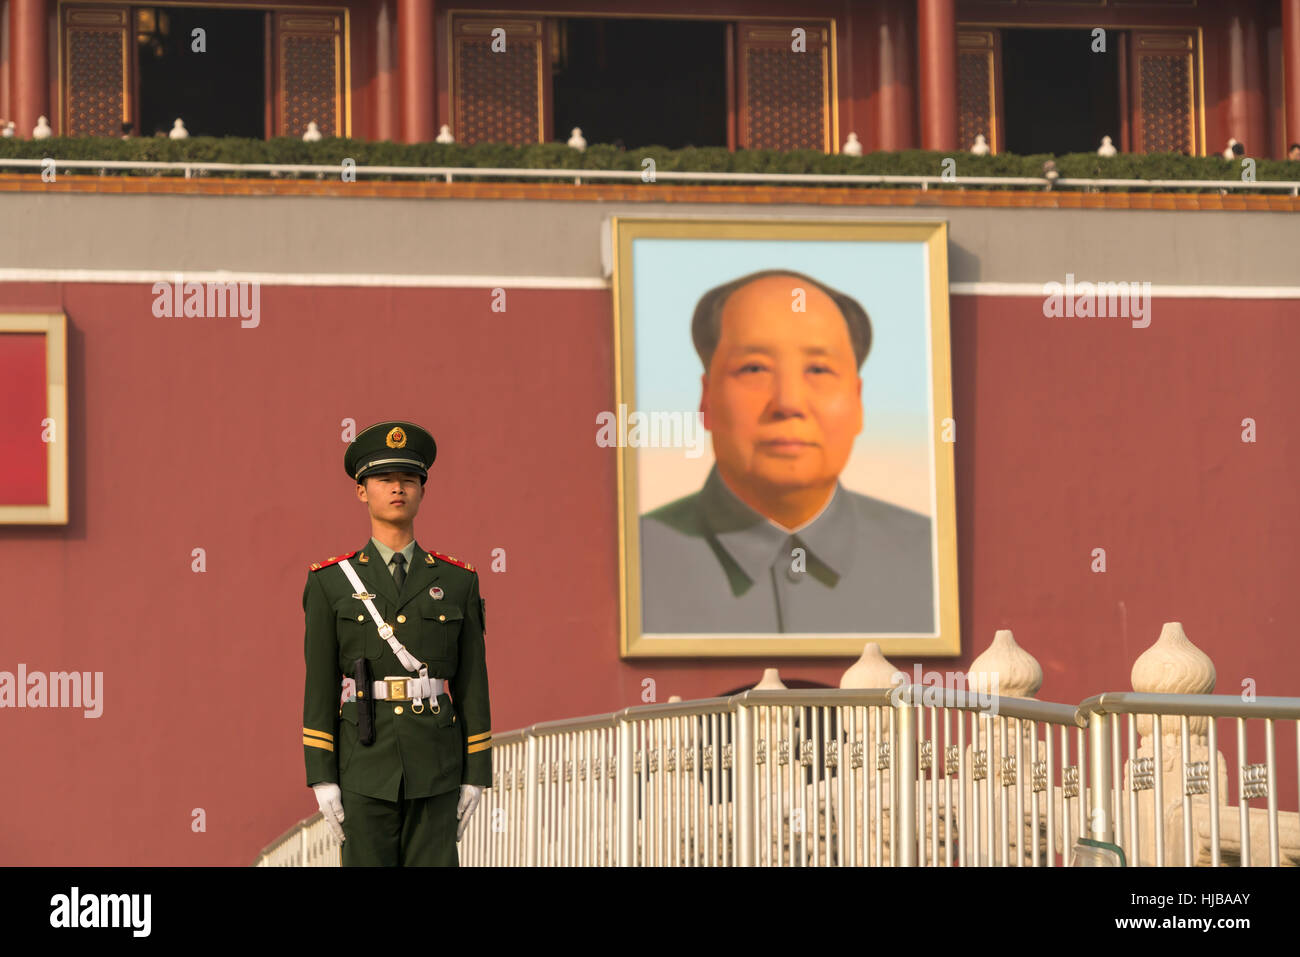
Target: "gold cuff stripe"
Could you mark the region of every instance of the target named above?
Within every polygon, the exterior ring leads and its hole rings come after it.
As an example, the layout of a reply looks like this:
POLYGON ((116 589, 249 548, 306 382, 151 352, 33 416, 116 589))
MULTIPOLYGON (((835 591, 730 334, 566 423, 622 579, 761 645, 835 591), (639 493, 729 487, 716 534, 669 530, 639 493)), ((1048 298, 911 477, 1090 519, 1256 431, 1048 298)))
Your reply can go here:
POLYGON ((303 742, 305 746, 318 748, 332 752, 334 748, 332 743, 322 741, 318 739, 304 735, 303 742))
POLYGON ((491 737, 491 731, 469 735, 467 739, 467 743, 474 743, 478 741, 487 739, 491 737))
POLYGON ((334 739, 333 735, 326 732, 303 728, 304 736, 310 736, 319 738, 326 741, 333 741, 334 739))
POLYGON ((478 743, 469 745, 467 748, 467 753, 471 754, 491 749, 491 741, 484 741, 478 743))

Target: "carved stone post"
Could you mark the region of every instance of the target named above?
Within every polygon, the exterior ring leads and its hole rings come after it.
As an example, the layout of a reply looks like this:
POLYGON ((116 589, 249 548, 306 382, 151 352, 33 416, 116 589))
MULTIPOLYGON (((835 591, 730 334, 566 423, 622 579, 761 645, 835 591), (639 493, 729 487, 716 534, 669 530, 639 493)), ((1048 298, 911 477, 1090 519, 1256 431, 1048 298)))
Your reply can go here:
MULTIPOLYGON (((878 761, 882 763, 892 754, 877 752, 875 729, 879 720, 879 738, 888 750, 890 723, 883 710, 877 716, 868 710, 866 727, 855 728, 854 740, 844 742, 844 773, 850 773, 853 784, 852 805, 858 820, 865 820, 865 826, 858 832, 864 840, 874 844, 878 820, 881 824, 882 856, 886 862, 889 858, 889 812, 892 805, 892 788, 891 765, 882 769, 879 792, 876 787, 876 770, 878 761), (859 763, 861 774, 854 773, 854 761, 859 763), (865 789, 860 779, 865 779, 865 789)), ((843 689, 889 689, 909 683, 907 675, 884 657, 878 643, 870 642, 865 645, 862 655, 842 675, 838 686, 843 689)), ((871 859, 868 847, 860 846, 857 860, 866 861, 871 859)))
MULTIPOLYGON (((1157 865, 1155 829, 1158 825, 1163 831, 1165 864, 1177 866, 1188 864, 1184 851, 1183 828, 1183 801, 1185 790, 1190 794, 1194 822, 1208 814, 1209 761, 1214 761, 1221 818, 1229 796, 1226 763, 1221 752, 1209 755, 1207 734, 1210 719, 1201 715, 1188 718, 1189 758, 1185 766, 1182 751, 1180 716, 1164 716, 1161 720, 1161 813, 1155 814, 1155 741, 1152 716, 1139 714, 1135 724, 1140 741, 1135 758, 1125 762, 1123 780, 1125 792, 1118 808, 1127 837, 1130 819, 1127 792, 1130 780, 1136 780, 1138 819, 1137 859, 1130 864, 1157 865)), ((1164 623, 1159 639, 1136 660, 1130 674, 1134 692, 1162 694, 1208 694, 1214 691, 1216 673, 1211 659, 1188 640, 1180 622, 1164 623)), ((1121 741, 1127 736, 1127 718, 1119 716, 1121 741)))
MULTIPOLYGON (((1019 775, 1016 764, 1017 754, 1014 719, 1007 719, 1005 753, 997 719, 980 717, 981 747, 976 751, 973 740, 967 747, 967 764, 974 770, 966 792, 967 826, 961 837, 977 850, 976 862, 985 865, 1002 863, 1002 841, 1009 839, 1007 862, 1014 865, 1016 854, 1022 854, 1027 862, 1032 862, 1032 848, 1022 826, 1017 828, 1015 821, 1032 821, 1032 803, 1037 797, 1032 789, 1033 735, 1028 722, 1022 723, 1020 729, 1020 758, 1023 763, 1019 775), (980 799, 979 830, 972 826, 975 795, 980 799), (988 837, 990 826, 994 835, 994 857, 989 860, 988 837), (988 780, 993 779, 992 802, 990 806, 988 780), (1006 808, 1004 828, 1002 807, 1005 800, 1006 808), (1017 793, 1020 810, 1017 814, 1017 793)), ((1042 684, 1042 669, 1036 659, 1016 642, 1011 631, 1004 629, 996 632, 991 645, 970 664, 968 684, 976 693, 1018 698, 1034 699, 1042 684)), ((1045 743, 1040 739, 1038 745, 1038 761, 1045 761, 1045 743)), ((1045 803, 1040 802, 1040 823, 1045 820, 1045 803)))

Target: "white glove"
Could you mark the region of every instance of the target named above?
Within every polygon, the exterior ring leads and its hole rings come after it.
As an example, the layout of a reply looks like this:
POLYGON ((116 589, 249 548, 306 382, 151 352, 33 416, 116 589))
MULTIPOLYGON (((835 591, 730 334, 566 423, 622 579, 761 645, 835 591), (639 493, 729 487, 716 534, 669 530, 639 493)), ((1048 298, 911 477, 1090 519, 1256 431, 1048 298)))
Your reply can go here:
POLYGON ((341 801, 341 789, 337 783, 321 783, 313 786, 320 810, 331 833, 340 844, 345 841, 345 837, 342 826, 344 815, 343 807, 341 801))
POLYGON ((460 796, 457 809, 457 817, 460 822, 457 832, 457 841, 460 841, 472 815, 479 803, 483 789, 478 786, 465 784, 460 787, 460 796))

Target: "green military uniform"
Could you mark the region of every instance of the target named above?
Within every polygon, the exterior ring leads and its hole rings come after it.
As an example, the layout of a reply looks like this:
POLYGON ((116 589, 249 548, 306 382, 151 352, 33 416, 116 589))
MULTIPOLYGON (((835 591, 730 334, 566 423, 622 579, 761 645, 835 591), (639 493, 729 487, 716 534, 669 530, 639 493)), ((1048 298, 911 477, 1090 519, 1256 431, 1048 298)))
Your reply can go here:
MULTIPOLYGON (((485 611, 474 566, 408 542, 405 580, 400 590, 387 564, 394 552, 372 539, 358 551, 311 565, 304 592, 306 680, 303 717, 303 740, 308 786, 326 782, 340 784, 344 814, 343 865, 456 864, 456 807, 461 784, 491 786, 491 729, 484 637, 485 611), (427 666, 429 677, 446 679, 451 692, 432 701, 374 700, 374 742, 367 746, 358 741, 358 708, 373 689, 356 687, 357 699, 340 702, 343 679, 352 676, 355 659, 368 658, 373 679, 412 677, 383 637, 339 563, 348 559, 380 615, 410 654, 427 666)), ((426 470, 401 462, 402 451, 392 449, 394 431, 402 441, 418 429, 402 422, 373 427, 391 438, 367 459, 379 463, 368 469, 364 431, 350 447, 346 461, 349 475, 360 477, 398 470, 424 475, 426 470)), ((434 452, 423 457, 431 464, 434 452)))

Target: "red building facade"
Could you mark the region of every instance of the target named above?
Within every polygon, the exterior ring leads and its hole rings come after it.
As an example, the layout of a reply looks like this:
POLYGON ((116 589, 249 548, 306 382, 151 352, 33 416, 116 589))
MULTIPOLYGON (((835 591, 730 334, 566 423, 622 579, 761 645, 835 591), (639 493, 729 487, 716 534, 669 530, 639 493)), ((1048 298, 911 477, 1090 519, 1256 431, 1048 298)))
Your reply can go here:
MULTIPOLYGON (((950 292, 962 655, 922 665, 966 670, 997 628, 1010 627, 1044 667, 1044 698, 1064 703, 1127 686, 1131 664, 1168 621, 1179 620, 1218 668, 1218 692, 1293 693, 1298 677, 1289 612, 1299 565, 1300 503, 1292 492, 1300 451, 1288 432, 1300 328, 1289 197, 1147 194, 929 194, 928 202, 870 191, 657 187, 513 185, 493 196, 484 184, 352 184, 138 179, 125 199, 122 178, 61 176, 56 184, 18 176, 0 184, 3 219, 24 227, 0 233, 0 311, 68 317, 69 525, 0 529, 0 578, 12 593, 0 669, 105 674, 102 715, 32 708, 6 712, 0 762, 41 787, 12 787, 1 805, 0 864, 239 864, 314 805, 299 764, 302 586, 310 561, 356 547, 364 532, 341 461, 340 424, 407 415, 433 429, 442 448, 419 540, 478 564, 493 611, 489 658, 497 730, 643 704, 647 677, 667 696, 710 697, 752 682, 766 665, 781 664, 785 678, 834 686, 848 660, 620 659, 615 458, 592 441, 594 417, 614 403, 612 300, 598 250, 606 216, 641 210, 699 216, 934 217, 951 223, 950 292), (1151 280, 1159 318, 1145 331, 1044 315, 1041 283, 1067 276, 1151 280), (261 283, 264 320, 257 327, 155 316, 152 283, 183 273, 261 283), (1104 577, 1082 557, 1101 544, 1115 557, 1104 577), (496 286, 510 286, 510 315, 491 311, 496 286), (1244 419, 1259 422, 1263 441, 1243 441, 1244 419), (394 389, 394 357, 414 363, 394 389), (201 575, 191 565, 195 547, 210 558, 201 575), (490 563, 508 545, 510 572, 490 563)), ((1149 2, 819 3, 717 3, 700 9, 671 1, 621 19, 673 24, 716 44, 721 142, 730 147, 838 150, 852 131, 867 149, 966 148, 977 134, 1014 153, 1033 76, 1016 65, 1043 61, 1065 28, 1086 39, 1105 30, 1119 148, 1216 153, 1231 135, 1257 155, 1281 155, 1300 132, 1300 0, 1149 2)), ((617 20, 594 2, 548 7, 377 0, 332 6, 235 4, 144 8, 112 3, 6 0, 0 22, 0 112, 25 133, 45 114, 58 134, 115 135, 158 94, 145 52, 198 21, 184 12, 227 11, 262 68, 246 97, 261 135, 298 135, 312 121, 327 135, 422 142, 447 124, 459 142, 544 142, 564 134, 566 65, 603 55, 573 23, 617 20)), ((1081 79, 1045 73, 1037 92, 1065 96, 1081 79)), ((1295 807, 1293 754, 1283 754, 1281 806, 1295 807)))
MULTIPOLYGON (((1280 157, 1300 136, 1300 0, 1097 0, 1067 3, 1050 0, 882 0, 870 3, 816 0, 797 5, 771 0, 620 4, 575 0, 558 9, 538 2, 363 0, 332 5, 241 2, 144 7, 123 3, 4 0, 0 31, 0 116, 12 118, 21 137, 45 114, 57 135, 119 135, 124 123, 146 136, 141 104, 165 84, 148 69, 149 49, 167 36, 170 20, 182 25, 239 11, 249 16, 234 28, 245 60, 226 76, 249 74, 257 87, 239 127, 265 136, 300 135, 312 121, 325 135, 411 142, 430 141, 445 124, 459 143, 553 141, 564 104, 557 104, 557 79, 567 61, 598 54, 569 29, 575 23, 649 22, 674 24, 680 37, 706 27, 715 31, 702 40, 716 62, 709 76, 722 111, 717 142, 735 148, 838 150, 852 131, 867 150, 966 149, 982 133, 994 151, 1070 150, 1064 141, 1026 139, 1030 125, 1070 108, 1065 91, 1086 89, 1108 109, 1101 123, 1121 151, 1217 154, 1230 137, 1243 142, 1250 155, 1280 157), (1065 30, 1108 57, 1101 90, 1086 60, 1063 60, 1051 48, 1065 30)), ((220 73, 210 77, 204 97, 228 96, 220 73)), ((229 134, 234 128, 217 123, 195 133, 229 134)), ((586 130, 591 143, 612 140, 599 128, 586 130)))
MULTIPOLYGON (((316 808, 301 769, 302 594, 309 563, 362 545, 366 516, 342 467, 345 418, 362 426, 401 414, 429 427, 440 447, 417 526, 418 542, 475 563, 487 601, 493 727, 500 731, 647 703, 647 678, 658 700, 712 697, 750 684, 774 664, 786 680, 836 686, 848 658, 621 659, 616 451, 596 443, 597 414, 615 407, 613 298, 599 261, 600 226, 610 214, 949 221, 951 355, 962 654, 944 659, 890 656, 897 667, 965 671, 1001 627, 1041 662, 1044 700, 1069 703, 1129 687, 1131 666, 1168 621, 1179 621, 1216 667, 1218 694, 1293 695, 1300 681, 1292 627, 1300 532, 1300 443, 1293 440, 1294 357, 1300 350, 1300 288, 1294 283, 1293 209, 1207 194, 1212 207, 1178 209, 1170 194, 972 194, 932 191, 925 206, 870 191, 788 190, 780 198, 750 187, 639 186, 612 199, 602 187, 511 184, 509 195, 483 199, 484 184, 379 184, 285 183, 274 197, 247 180, 142 180, 123 196, 120 177, 11 177, 0 190, 0 217, 24 228, 0 232, 0 313, 58 313, 67 317, 68 524, 0 526, 0 579, 10 597, 0 638, 0 671, 102 673, 102 713, 93 719, 72 708, 3 708, 0 765, 41 786, 11 786, 1 799, 0 865, 245 865, 268 840, 316 808), (1042 281, 1067 276, 1151 280, 1151 325, 1044 315, 1042 281), (156 316, 154 282, 217 276, 261 284, 259 322, 156 316), (509 293, 509 312, 491 308, 499 286, 509 293), (1098 546, 1110 557, 1104 575, 1091 565, 1098 546), (191 829, 195 809, 207 813, 207 831, 191 829), (1258 425, 1258 441, 1244 441, 1245 418, 1258 425)), ((1279 747, 1280 807, 1295 808, 1294 749, 1279 747)), ((1230 768, 1236 740, 1219 738, 1230 768)))

